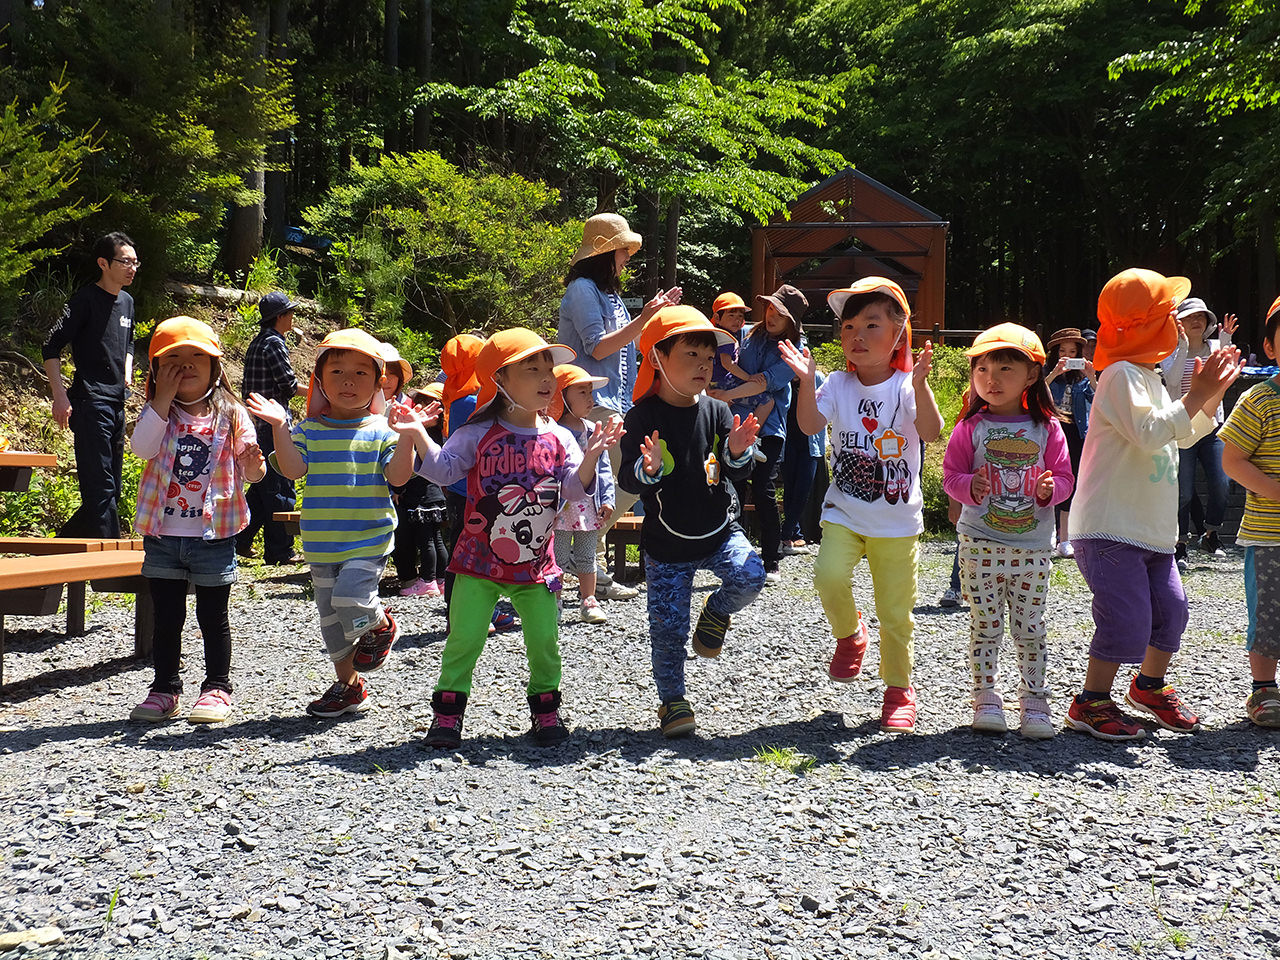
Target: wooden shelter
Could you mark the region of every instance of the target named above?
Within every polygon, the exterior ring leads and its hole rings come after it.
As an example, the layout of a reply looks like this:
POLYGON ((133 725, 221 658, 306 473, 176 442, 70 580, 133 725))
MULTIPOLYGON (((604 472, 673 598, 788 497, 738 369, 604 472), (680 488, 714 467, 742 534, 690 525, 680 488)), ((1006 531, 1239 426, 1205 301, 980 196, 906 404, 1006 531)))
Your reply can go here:
POLYGON ((826 294, 864 276, 883 276, 894 280, 904 289, 913 308, 913 327, 916 332, 945 327, 946 238, 949 224, 927 209, 856 169, 847 168, 807 191, 789 206, 789 219, 776 219, 752 230, 753 265, 752 297, 769 293, 785 282, 803 290, 811 305, 807 325, 830 325, 832 317, 826 306, 826 294))

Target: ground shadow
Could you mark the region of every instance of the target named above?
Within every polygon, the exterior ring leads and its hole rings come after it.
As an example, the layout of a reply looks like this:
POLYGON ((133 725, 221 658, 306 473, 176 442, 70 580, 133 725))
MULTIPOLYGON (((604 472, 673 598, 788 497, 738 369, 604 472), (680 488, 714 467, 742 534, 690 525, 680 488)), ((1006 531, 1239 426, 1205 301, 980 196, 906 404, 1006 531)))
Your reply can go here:
POLYGON ((32 700, 50 693, 100 680, 107 679, 148 665, 150 659, 126 655, 88 665, 56 669, 14 682, 6 682, 0 689, 0 703, 16 704, 32 700))

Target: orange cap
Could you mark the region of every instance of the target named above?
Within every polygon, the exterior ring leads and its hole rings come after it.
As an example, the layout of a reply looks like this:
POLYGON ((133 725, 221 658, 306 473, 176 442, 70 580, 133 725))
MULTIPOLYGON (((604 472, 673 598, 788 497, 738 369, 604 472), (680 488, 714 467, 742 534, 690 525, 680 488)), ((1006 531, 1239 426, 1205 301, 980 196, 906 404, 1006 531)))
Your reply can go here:
POLYGON ((497 396, 497 385, 494 377, 498 370, 544 351, 551 351, 553 364, 570 362, 577 355, 573 349, 561 344, 549 344, 535 332, 526 328, 510 328, 495 333, 485 342, 478 355, 475 367, 475 374, 479 384, 476 411, 481 410, 497 396))
MULTIPOLYGON (((827 300, 836 317, 835 329, 837 333, 845 304, 851 296, 874 293, 882 293, 894 299, 901 307, 907 317, 902 336, 891 362, 894 368, 907 372, 913 370, 912 346, 911 309, 905 293, 897 283, 887 278, 876 276, 869 276, 858 280, 848 287, 835 290, 828 294, 827 300)), ((855 368, 854 364, 846 362, 848 372, 853 372, 855 368)))
POLYGON ((449 435, 449 410, 455 400, 476 393, 480 387, 475 376, 476 360, 484 343, 484 339, 468 334, 460 334, 447 341, 440 354, 441 368, 446 377, 441 402, 443 408, 442 421, 444 437, 449 435))
POLYGON ((1277 297, 1272 303, 1268 309, 1264 323, 1269 321, 1280 309, 1280 297, 1277 297))
POLYGON ((442 402, 444 383, 440 381, 432 381, 421 388, 417 388, 412 392, 414 397, 419 398, 424 397, 436 402, 442 402))
MULTIPOLYGON (((321 368, 324 354, 331 350, 345 350, 360 353, 373 360, 380 380, 385 370, 385 362, 382 356, 379 341, 366 332, 355 328, 347 328, 329 333, 318 346, 315 364, 310 380, 306 402, 307 416, 323 415, 329 409, 329 402, 321 388, 317 373, 321 368)), ((371 413, 380 414, 385 411, 386 404, 380 388, 375 389, 370 408, 371 413)))
POLYGON ((1102 289, 1098 302, 1099 332, 1093 363, 1097 370, 1122 360, 1138 363, 1156 363, 1171 355, 1177 347, 1178 337, 1176 324, 1170 313, 1190 293, 1191 281, 1184 277, 1166 277, 1156 272, 1139 268, 1130 268, 1116 275, 1102 289))
POLYGON ((965 351, 967 357, 975 357, 1003 349, 1011 349, 1022 353, 1035 363, 1044 364, 1046 357, 1046 352, 1039 338, 1033 331, 1014 323, 1001 323, 982 332, 975 340, 971 348, 965 351))
POLYGON ((711 312, 713 316, 727 309, 741 309, 748 313, 752 313, 751 308, 746 305, 744 301, 738 294, 731 292, 724 292, 717 297, 713 303, 711 312))
POLYGON ((562 392, 571 386, 585 384, 594 387, 606 385, 609 381, 607 377, 592 376, 583 368, 575 364, 559 364, 553 369, 557 382, 556 392, 550 405, 548 412, 552 419, 557 419, 564 414, 565 406, 562 392))
POLYGON ((637 402, 650 392, 655 383, 655 369, 650 359, 653 349, 663 340, 683 334, 703 332, 712 333, 720 346, 732 344, 737 341, 731 334, 716 327, 697 308, 686 305, 674 305, 662 308, 645 324, 638 341, 640 360, 633 392, 633 401, 637 402))
POLYGON ((409 362, 402 358, 397 348, 388 342, 379 342, 379 348, 380 354, 387 368, 397 367, 400 378, 400 391, 405 391, 413 377, 413 369, 409 362))
POLYGON ((223 357, 217 335, 209 325, 197 319, 186 316, 178 316, 163 321, 154 328, 148 348, 148 360, 153 360, 175 349, 185 346, 191 346, 213 357, 223 357))

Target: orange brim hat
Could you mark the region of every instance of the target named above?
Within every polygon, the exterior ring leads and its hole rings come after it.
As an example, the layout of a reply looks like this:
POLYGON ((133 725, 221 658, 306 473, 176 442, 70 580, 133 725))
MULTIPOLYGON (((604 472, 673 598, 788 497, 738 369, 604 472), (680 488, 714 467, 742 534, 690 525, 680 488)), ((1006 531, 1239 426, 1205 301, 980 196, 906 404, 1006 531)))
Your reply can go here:
POLYGON ((219 359, 223 356, 216 332, 207 324, 197 319, 185 316, 178 316, 166 320, 157 325, 152 334, 148 349, 148 374, 144 388, 146 397, 151 395, 151 372, 155 359, 181 347, 191 346, 212 357, 219 359))
POLYGON ((460 334, 448 340, 442 349, 440 357, 442 370, 446 377, 441 402, 444 411, 442 415, 443 433, 447 438, 449 432, 449 410, 455 400, 478 392, 479 384, 475 375, 476 362, 485 340, 470 334, 460 334))
POLYGON ((1280 312, 1280 297, 1277 297, 1272 303, 1268 309, 1264 323, 1269 322, 1274 315, 1278 312, 1280 312))
POLYGON ((732 335, 714 326, 707 317, 694 307, 686 305, 676 305, 662 308, 645 324, 638 341, 640 360, 633 392, 633 401, 637 402, 649 393, 655 384, 656 371, 650 359, 650 355, 655 347, 664 340, 684 334, 704 332, 713 334, 719 346, 734 344, 737 340, 732 335))
POLYGON ((573 348, 560 344, 549 344, 535 332, 526 328, 512 328, 494 333, 483 345, 476 360, 475 373, 479 386, 476 407, 477 411, 481 410, 497 396, 497 385, 494 377, 498 370, 544 351, 550 351, 553 364, 569 363, 577 356, 573 348))
POLYGON ((411 396, 418 400, 425 398, 426 400, 442 403, 444 383, 439 381, 433 381, 420 388, 415 389, 411 392, 411 396))
POLYGON ((738 294, 731 292, 726 292, 719 295, 713 302, 711 312, 713 316, 725 310, 732 309, 740 309, 749 314, 753 311, 738 294))
MULTIPOLYGON (((891 361, 893 367, 908 373, 913 369, 912 344, 911 309, 905 293, 897 283, 885 277, 869 276, 858 280, 848 287, 834 290, 828 294, 827 301, 836 318, 835 329, 838 336, 840 322, 846 301, 852 296, 875 293, 882 293, 894 299, 901 307, 906 316, 902 337, 891 361)), ((847 362, 846 367, 849 372, 854 372, 855 365, 847 362)))
POLYGON ((379 379, 378 388, 374 390, 369 412, 381 415, 387 407, 380 387, 386 364, 382 356, 379 341, 363 330, 348 328, 332 332, 325 337, 318 347, 315 364, 310 380, 306 401, 307 416, 320 416, 329 409, 329 402, 322 390, 317 373, 321 368, 323 355, 330 350, 345 350, 363 354, 373 360, 379 379))
POLYGON ((1039 338, 1033 331, 1014 323, 1001 323, 981 333, 965 353, 969 357, 976 357, 1003 349, 1010 349, 1020 352, 1036 363, 1043 364, 1046 358, 1046 352, 1039 338))
POLYGON ((550 418, 558 420, 565 410, 563 391, 574 385, 588 385, 593 388, 606 385, 609 381, 606 377, 592 376, 583 368, 575 364, 560 364, 554 368, 557 384, 556 392, 548 411, 550 418))
POLYGON ((400 391, 406 390, 413 376, 413 369, 407 360, 403 359, 395 346, 386 342, 379 342, 380 354, 387 368, 397 367, 400 378, 400 391))
POLYGON ((1176 322, 1171 315, 1174 309, 1190 293, 1191 281, 1184 277, 1166 277, 1156 272, 1139 268, 1131 268, 1116 275, 1104 287, 1099 296, 1098 307, 1099 331, 1093 364, 1099 371, 1114 362, 1157 363, 1171 355, 1177 347, 1178 337, 1176 322))

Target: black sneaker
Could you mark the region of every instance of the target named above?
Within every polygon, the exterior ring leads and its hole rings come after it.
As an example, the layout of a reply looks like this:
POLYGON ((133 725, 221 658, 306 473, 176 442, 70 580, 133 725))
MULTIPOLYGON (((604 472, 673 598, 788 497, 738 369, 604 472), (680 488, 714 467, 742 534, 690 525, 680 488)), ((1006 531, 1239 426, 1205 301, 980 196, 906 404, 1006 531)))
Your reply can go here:
POLYGON ((356 682, 350 685, 337 681, 320 697, 309 704, 305 711, 310 715, 325 718, 333 718, 349 713, 358 713, 366 711, 370 705, 367 688, 363 678, 357 677, 356 682))
POLYGON ((730 617, 717 614, 709 610, 706 599, 693 633, 692 642, 694 652, 705 658, 714 658, 719 656, 725 635, 730 625, 730 617))
POLYGON ((386 622, 383 626, 368 631, 359 638, 356 647, 353 662, 354 669, 362 673, 374 672, 384 666, 394 642, 400 637, 400 630, 394 616, 385 612, 386 622))
POLYGON ((1226 555, 1221 543, 1218 533, 1214 530, 1210 530, 1202 536, 1199 546, 1201 550, 1215 557, 1225 557, 1226 555))
POLYGON ((1187 547, 1185 542, 1179 541, 1175 547, 1175 563, 1177 568, 1180 573, 1186 573, 1188 569, 1187 547))
POLYGON ((676 738, 686 736, 693 733, 696 727, 695 715, 688 701, 681 698, 664 702, 658 711, 661 731, 665 738, 676 738))
POLYGON ((528 696, 532 722, 530 733, 535 743, 540 746, 550 746, 560 743, 569 737, 569 731, 560 717, 561 693, 556 690, 528 696))
POLYGON ((462 722, 467 700, 467 694, 451 691, 436 691, 432 697, 433 719, 426 738, 427 745, 438 748, 454 748, 460 746, 462 722))

